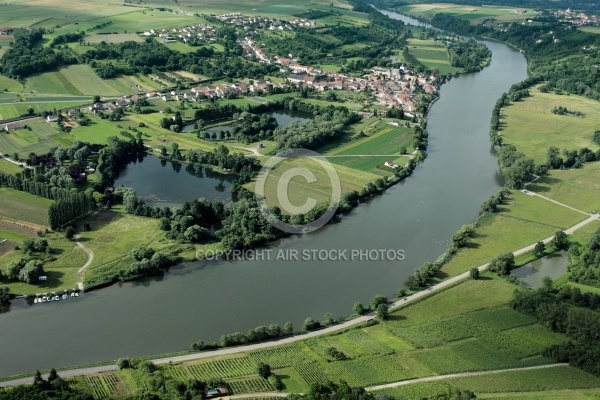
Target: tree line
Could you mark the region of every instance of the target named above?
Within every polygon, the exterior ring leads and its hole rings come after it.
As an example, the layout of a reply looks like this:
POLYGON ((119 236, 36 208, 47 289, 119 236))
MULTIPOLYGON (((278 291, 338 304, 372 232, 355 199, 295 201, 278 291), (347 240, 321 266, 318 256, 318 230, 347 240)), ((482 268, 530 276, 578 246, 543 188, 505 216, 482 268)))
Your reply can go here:
POLYGON ((554 359, 559 362, 567 362, 571 365, 596 375, 600 375, 600 315, 597 311, 600 304, 600 296, 587 293, 583 295, 578 289, 565 286, 559 289, 553 287, 551 279, 546 277, 541 288, 529 291, 520 290, 516 291, 509 305, 515 310, 535 317, 539 323, 553 331, 565 334, 569 338, 566 343, 551 346, 543 350, 542 355, 554 359))

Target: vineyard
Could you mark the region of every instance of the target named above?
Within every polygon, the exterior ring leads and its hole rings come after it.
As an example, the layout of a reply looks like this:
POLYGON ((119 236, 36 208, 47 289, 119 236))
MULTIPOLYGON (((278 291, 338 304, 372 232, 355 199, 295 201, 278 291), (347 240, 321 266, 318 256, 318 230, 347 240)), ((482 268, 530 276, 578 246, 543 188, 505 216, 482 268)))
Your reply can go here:
POLYGON ((87 375, 84 377, 84 381, 87 386, 89 394, 90 392, 95 399, 105 399, 117 395, 121 396, 129 393, 124 383, 120 378, 116 372, 108 372, 94 375, 87 375))

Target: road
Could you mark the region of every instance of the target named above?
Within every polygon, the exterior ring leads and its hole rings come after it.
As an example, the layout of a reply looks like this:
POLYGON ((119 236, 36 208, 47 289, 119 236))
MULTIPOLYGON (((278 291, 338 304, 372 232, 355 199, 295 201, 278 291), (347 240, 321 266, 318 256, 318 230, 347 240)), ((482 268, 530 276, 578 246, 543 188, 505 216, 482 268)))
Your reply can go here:
MULTIPOLYGON (((340 324, 323 329, 272 341, 197 353, 154 359, 150 361, 158 365, 183 362, 258 350, 295 342, 343 330, 371 320, 375 317, 375 312, 371 312, 340 324)), ((427 289, 413 294, 390 304, 390 309, 400 308, 455 284, 465 279, 469 279, 470 271, 461 274, 436 284, 427 289)), ((60 376, 65 377, 70 377, 112 370, 117 370, 117 365, 102 366, 61 371, 60 376)), ((0 382, 0 387, 13 386, 23 384, 30 384, 34 381, 32 376, 18 379, 0 382)), ((594 214, 585 220, 569 228, 565 232, 569 234, 582 227, 592 222, 600 219, 599 214, 594 214)), ((515 257, 534 249, 536 242, 513 252, 515 257)), ((484 271, 490 263, 486 263, 478 267, 479 271, 484 271)), ((547 244, 554 236, 550 236, 542 241, 547 244)))

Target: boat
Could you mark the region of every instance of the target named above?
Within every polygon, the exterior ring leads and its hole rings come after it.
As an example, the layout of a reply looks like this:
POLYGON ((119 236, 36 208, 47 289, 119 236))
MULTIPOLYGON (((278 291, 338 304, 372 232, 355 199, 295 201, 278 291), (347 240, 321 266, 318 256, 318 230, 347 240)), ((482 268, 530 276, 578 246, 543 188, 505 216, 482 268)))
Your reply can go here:
POLYGON ((38 298, 36 298, 38 297, 34 298, 34 304, 38 303, 38 298))

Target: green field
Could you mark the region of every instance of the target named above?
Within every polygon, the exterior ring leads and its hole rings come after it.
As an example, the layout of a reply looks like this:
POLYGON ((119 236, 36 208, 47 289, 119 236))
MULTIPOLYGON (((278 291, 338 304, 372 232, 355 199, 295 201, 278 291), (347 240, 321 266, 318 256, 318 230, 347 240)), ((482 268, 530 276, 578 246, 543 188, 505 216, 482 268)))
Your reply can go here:
POLYGON ((127 34, 97 34, 86 37, 85 41, 92 44, 104 42, 109 43, 121 43, 126 41, 143 42, 143 38, 136 34, 131 33, 127 34))
POLYGON ((22 86, 19 82, 13 79, 0 75, 0 90, 5 90, 11 92, 17 92, 21 91, 23 87, 22 86))
POLYGON ((515 191, 512 195, 508 205, 501 205, 499 213, 487 216, 481 220, 476 230, 476 234, 466 248, 459 250, 449 262, 443 266, 442 270, 452 276, 462 273, 490 261, 502 253, 514 251, 552 235, 558 230, 563 230, 585 219, 586 216, 538 197, 531 196, 515 191))
POLYGON ((600 125, 600 116, 597 111, 600 106, 600 102, 582 96, 570 95, 560 95, 552 93, 541 93, 537 87, 529 89, 532 96, 503 108, 501 112, 501 128, 500 133, 505 143, 515 145, 519 151, 534 159, 536 163, 545 163, 549 146, 555 146, 561 151, 565 149, 572 150, 587 147, 595 151, 600 147, 592 141, 593 134, 600 125), (552 114, 552 108, 562 106, 572 111, 578 111, 585 114, 584 118, 573 116, 552 114))
POLYGON ((22 172, 23 169, 17 165, 0 158, 0 174, 14 174, 22 172))
POLYGON ((551 170, 544 176, 528 186, 528 189, 555 200, 581 210, 588 212, 600 212, 600 162, 586 163, 582 168, 578 169, 560 170, 551 170))
POLYGON ((0 190, 0 217, 22 221, 42 226, 46 226, 48 222, 48 208, 52 201, 8 188, 1 187, 0 190))
POLYGON ((404 399, 420 399, 435 393, 446 393, 450 388, 471 390, 476 393, 477 398, 492 399, 584 399, 596 398, 599 389, 585 390, 580 389, 597 388, 600 383, 600 379, 574 368, 565 366, 538 370, 522 371, 514 371, 457 378, 453 378, 432 382, 410 384, 396 388, 378 391, 377 394, 392 396, 404 399), (589 393, 594 397, 587 397, 589 393))
POLYGON ((600 34, 600 27, 596 26, 586 26, 584 27, 580 27, 579 29, 583 31, 588 32, 599 34, 600 34))
POLYGON ((33 76, 27 79, 27 85, 32 91, 40 93, 49 93, 79 95, 85 95, 118 96, 133 93, 133 89, 129 88, 129 93, 124 93, 118 90, 108 83, 100 78, 90 66, 84 64, 67 66, 55 72, 48 72, 33 76))
POLYGON ((452 67, 449 62, 448 53, 445 45, 436 42, 432 39, 428 39, 424 40, 420 39, 408 39, 407 43, 410 54, 419 60, 419 62, 429 68, 437 68, 440 73, 445 74, 459 72, 463 69, 460 68, 452 67))
POLYGON ((40 118, 33 120, 28 120, 27 124, 32 130, 22 129, 8 133, 0 133, 0 153, 8 154, 12 157, 14 153, 18 153, 21 158, 25 158, 29 153, 44 154, 57 147, 69 147, 74 140, 72 135, 65 133, 61 133, 51 124, 40 118))

